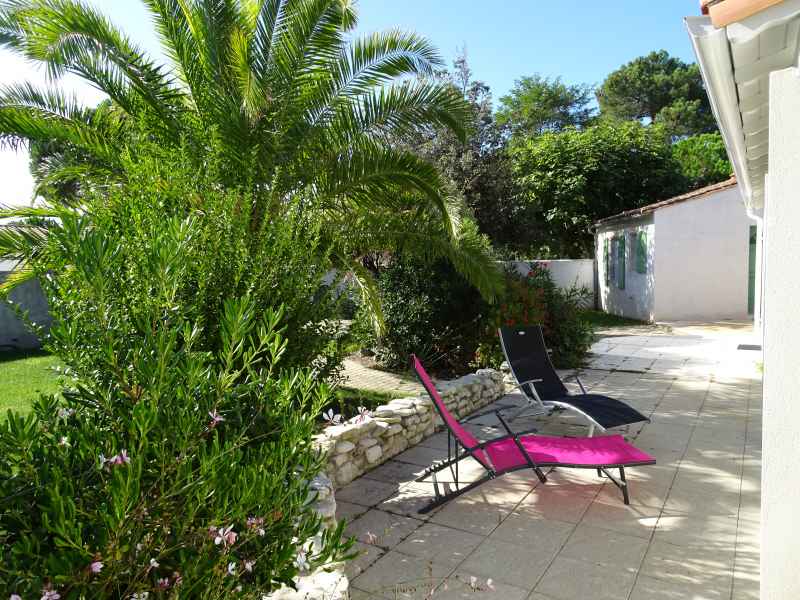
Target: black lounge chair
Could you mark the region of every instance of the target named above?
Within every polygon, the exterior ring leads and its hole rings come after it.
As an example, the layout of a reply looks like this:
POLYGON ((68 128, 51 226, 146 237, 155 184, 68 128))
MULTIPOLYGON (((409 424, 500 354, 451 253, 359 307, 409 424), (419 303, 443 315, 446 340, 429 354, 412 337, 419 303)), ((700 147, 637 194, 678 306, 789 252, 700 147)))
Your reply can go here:
POLYGON ((552 365, 540 326, 527 326, 525 327, 500 327, 499 332, 502 348, 518 387, 528 401, 527 405, 516 410, 509 418, 513 419, 525 414, 549 414, 555 410, 569 410, 580 414, 589 421, 591 437, 597 427, 601 430, 644 422, 651 420, 632 407, 616 399, 597 394, 588 394, 579 378, 575 376, 582 393, 571 395, 552 365))

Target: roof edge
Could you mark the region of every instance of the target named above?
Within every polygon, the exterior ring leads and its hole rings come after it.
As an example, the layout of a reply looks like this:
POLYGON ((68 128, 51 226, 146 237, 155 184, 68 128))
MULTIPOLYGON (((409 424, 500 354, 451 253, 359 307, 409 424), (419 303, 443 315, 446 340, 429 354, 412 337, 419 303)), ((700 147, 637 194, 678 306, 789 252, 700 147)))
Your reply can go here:
POLYGON ((738 184, 737 178, 734 176, 727 180, 701 188, 664 200, 638 208, 625 211, 602 219, 595 222, 594 226, 599 226, 612 222, 642 216, 654 212, 658 209, 691 200, 698 199, 729 189, 736 187, 738 184))

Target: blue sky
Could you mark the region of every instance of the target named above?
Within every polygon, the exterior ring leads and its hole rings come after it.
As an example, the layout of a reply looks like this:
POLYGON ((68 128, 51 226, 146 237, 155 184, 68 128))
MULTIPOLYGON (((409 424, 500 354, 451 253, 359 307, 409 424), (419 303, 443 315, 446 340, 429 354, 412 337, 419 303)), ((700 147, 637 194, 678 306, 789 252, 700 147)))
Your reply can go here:
MULTIPOLYGON (((539 73, 550 77, 561 76, 565 82, 599 84, 608 73, 631 59, 654 50, 663 49, 687 61, 694 60, 682 17, 699 14, 698 0, 438 0, 359 0, 359 31, 366 32, 396 27, 417 32, 429 38, 440 50, 449 64, 461 48, 465 48, 474 77, 490 84, 496 100, 505 94, 519 77, 539 73)), ((158 44, 145 11, 137 0, 91 0, 153 54, 158 52, 158 44)), ((0 151, 0 179, 3 183, 0 204, 21 204, 30 202, 32 181, 27 171, 27 154, 0 151)), ((43 81, 42 75, 5 51, 0 51, 0 85, 23 80, 43 81)), ((100 97, 95 91, 74 81, 66 81, 86 103, 96 103, 100 97)))

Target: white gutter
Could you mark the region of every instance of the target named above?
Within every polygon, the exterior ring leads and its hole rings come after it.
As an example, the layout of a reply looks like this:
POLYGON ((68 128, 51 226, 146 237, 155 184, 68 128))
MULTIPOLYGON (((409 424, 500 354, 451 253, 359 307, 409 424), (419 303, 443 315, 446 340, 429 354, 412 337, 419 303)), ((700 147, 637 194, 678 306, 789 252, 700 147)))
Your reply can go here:
POLYGON ((685 21, 711 105, 727 149, 746 207, 750 210, 759 210, 763 204, 763 196, 755 197, 754 188, 747 165, 747 156, 741 117, 730 48, 725 29, 716 28, 709 17, 687 17, 685 21))

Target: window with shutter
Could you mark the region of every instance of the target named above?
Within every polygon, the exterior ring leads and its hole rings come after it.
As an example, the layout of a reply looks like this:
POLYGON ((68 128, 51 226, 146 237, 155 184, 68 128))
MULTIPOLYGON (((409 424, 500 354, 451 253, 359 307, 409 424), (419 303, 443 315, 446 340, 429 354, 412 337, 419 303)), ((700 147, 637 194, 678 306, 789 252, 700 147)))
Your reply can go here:
POLYGON ((637 236, 636 255, 636 271, 641 274, 647 273, 647 255, 648 251, 647 238, 647 231, 640 231, 637 236))
POLYGON ((617 246, 618 255, 617 276, 617 285, 619 289, 625 289, 625 260, 626 248, 625 237, 624 235, 619 238, 617 246))

